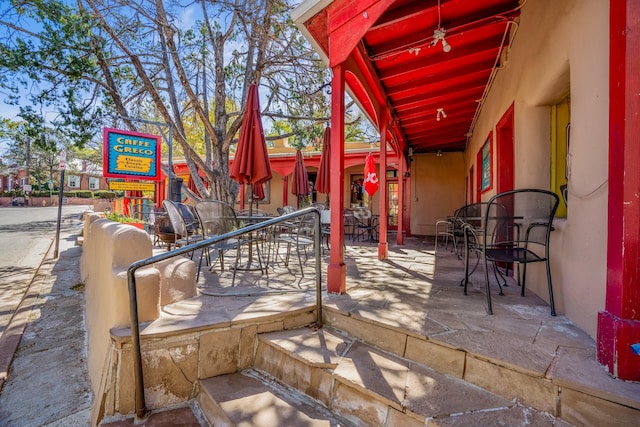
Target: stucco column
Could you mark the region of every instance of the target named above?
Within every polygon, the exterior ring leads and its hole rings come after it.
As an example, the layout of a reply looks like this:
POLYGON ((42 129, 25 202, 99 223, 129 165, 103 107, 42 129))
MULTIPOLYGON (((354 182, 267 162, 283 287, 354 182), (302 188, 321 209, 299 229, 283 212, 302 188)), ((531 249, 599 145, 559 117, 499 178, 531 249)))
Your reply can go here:
POLYGON ((607 288, 605 310, 600 312, 598 318, 598 359, 615 377, 626 380, 640 381, 640 356, 631 345, 640 344, 640 253, 639 249, 640 231, 640 168, 637 163, 640 156, 640 3, 636 0, 610 0, 610 61, 609 154, 609 202, 607 277, 607 288))
POLYGON ((327 272, 327 292, 332 293, 346 293, 346 266, 344 260, 344 190, 344 104, 345 76, 344 63, 332 67, 333 75, 331 85, 332 92, 331 97, 331 128, 330 187, 335 197, 330 197, 330 217, 331 223, 330 246, 330 257, 327 272))
POLYGON ((384 260, 388 258, 388 247, 387 236, 388 220, 387 215, 388 203, 387 180, 387 176, 386 172, 387 168, 387 158, 386 154, 387 140, 387 127, 388 121, 384 118, 380 131, 380 139, 379 180, 380 184, 379 211, 379 233, 378 256, 378 260, 384 260))

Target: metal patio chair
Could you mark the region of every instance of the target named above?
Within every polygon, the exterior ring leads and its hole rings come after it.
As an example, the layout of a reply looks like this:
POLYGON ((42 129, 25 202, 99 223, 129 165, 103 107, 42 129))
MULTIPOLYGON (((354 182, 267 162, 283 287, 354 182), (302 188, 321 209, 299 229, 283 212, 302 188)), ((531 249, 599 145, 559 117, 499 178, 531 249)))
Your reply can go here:
MULTIPOLYGON (((221 201, 213 200, 207 200, 196 203, 195 208, 203 233, 203 238, 205 239, 224 234, 241 227, 233 207, 221 201)), ((197 278, 199 278, 200 271, 202 263, 202 258, 206 255, 207 264, 210 268, 214 268, 211 259, 211 250, 217 251, 220 264, 220 270, 224 272, 224 253, 230 250, 235 250, 236 254, 235 263, 233 269, 232 285, 234 284, 242 247, 248 240, 234 238, 222 241, 208 247, 202 252, 199 261, 197 278)), ((260 263, 260 269, 263 270, 259 251, 258 253, 258 259, 260 263)))
MULTIPOLYGON (((163 202, 163 206, 170 220, 174 235, 173 244, 177 247, 185 246, 198 241, 202 240, 202 235, 198 233, 199 229, 198 222, 190 208, 186 205, 166 199, 163 202)), ((191 257, 194 255, 191 252, 191 257)))
POLYGON ((482 234, 482 239, 479 243, 485 267, 485 281, 488 313, 492 315, 492 310, 488 268, 488 263, 493 263, 498 273, 498 285, 503 280, 502 284, 506 284, 506 278, 502 274, 502 270, 512 264, 519 268, 514 272, 517 282, 521 287, 521 296, 525 294, 527 264, 541 262, 545 263, 549 296, 550 311, 552 316, 556 315, 554 303, 549 251, 550 234, 553 229, 552 223, 559 203, 559 197, 554 193, 546 190, 536 189, 522 189, 501 193, 494 196, 489 200, 485 213, 482 234), (519 265, 522 265, 522 276, 520 272, 519 265))

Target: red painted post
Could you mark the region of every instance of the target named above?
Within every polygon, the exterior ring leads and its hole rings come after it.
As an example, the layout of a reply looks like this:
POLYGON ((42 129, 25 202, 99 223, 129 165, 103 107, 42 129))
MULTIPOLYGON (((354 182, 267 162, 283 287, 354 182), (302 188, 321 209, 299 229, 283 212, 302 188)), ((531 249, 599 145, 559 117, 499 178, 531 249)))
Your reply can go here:
POLYGON ((345 74, 344 63, 332 67, 333 73, 331 85, 332 90, 331 99, 331 128, 330 187, 335 197, 330 197, 330 217, 331 223, 330 246, 330 258, 327 270, 327 292, 332 293, 346 293, 346 265, 344 261, 344 251, 343 247, 344 237, 344 199, 343 195, 344 183, 344 106, 345 74))
POLYGON ((640 205, 636 194, 640 186, 640 169, 637 162, 640 157, 640 61, 640 3, 636 0, 610 0, 610 44, 609 171, 609 200, 607 286, 605 310, 600 312, 598 318, 598 360, 607 367, 610 373, 616 377, 625 380, 640 381, 640 356, 634 352, 631 346, 640 342, 640 205))

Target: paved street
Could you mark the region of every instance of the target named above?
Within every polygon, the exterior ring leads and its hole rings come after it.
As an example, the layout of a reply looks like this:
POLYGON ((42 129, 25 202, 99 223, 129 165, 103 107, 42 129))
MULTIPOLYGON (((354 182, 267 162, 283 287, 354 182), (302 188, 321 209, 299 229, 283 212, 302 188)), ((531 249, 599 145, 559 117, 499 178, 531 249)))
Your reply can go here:
MULTIPOLYGON (((55 238, 58 207, 6 207, 0 209, 0 335, 4 332, 34 275, 55 238)), ((78 219, 81 212, 87 209, 87 206, 63 206, 61 229, 68 228, 70 219, 78 219)))

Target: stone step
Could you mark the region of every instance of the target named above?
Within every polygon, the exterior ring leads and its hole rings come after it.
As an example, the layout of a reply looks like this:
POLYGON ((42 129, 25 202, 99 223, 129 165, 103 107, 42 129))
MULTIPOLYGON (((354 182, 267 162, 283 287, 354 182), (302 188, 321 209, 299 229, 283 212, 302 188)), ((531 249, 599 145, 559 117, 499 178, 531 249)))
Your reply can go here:
POLYGON ((358 426, 492 425, 570 425, 554 419, 551 415, 528 408, 452 376, 437 372, 431 368, 366 344, 342 332, 325 327, 321 329, 304 328, 270 333, 259 335, 255 361, 255 367, 313 398, 337 415, 358 426))
MULTIPOLYGON (((477 330, 460 331, 450 334, 445 332, 428 336, 418 333, 403 325, 393 322, 397 326, 389 325, 389 319, 381 319, 349 313, 334 307, 324 306, 323 311, 324 323, 357 339, 366 342, 393 354, 430 367, 437 371, 465 381, 505 398, 544 413, 548 413, 574 425, 596 426, 605 425, 638 425, 640 414, 640 388, 638 383, 615 380, 603 374, 603 369, 596 361, 595 350, 583 349, 579 343, 574 347, 566 344, 558 348, 553 338, 554 334, 580 336, 573 328, 565 324, 557 332, 550 331, 536 339, 536 343, 521 339, 515 334, 504 334, 480 324, 477 330), (547 345, 542 345, 547 340, 547 345)), ((507 330, 513 325, 505 324, 507 330)), ((507 322, 515 322, 520 320, 512 319, 507 322)))
POLYGON ((200 381, 200 389, 197 400, 203 414, 212 426, 235 426, 239 427, 260 426, 338 427, 352 425, 341 420, 325 408, 301 393, 253 370, 249 370, 241 372, 214 377, 200 381))

